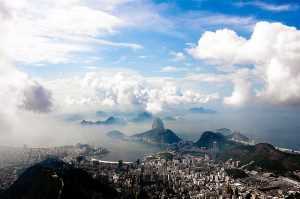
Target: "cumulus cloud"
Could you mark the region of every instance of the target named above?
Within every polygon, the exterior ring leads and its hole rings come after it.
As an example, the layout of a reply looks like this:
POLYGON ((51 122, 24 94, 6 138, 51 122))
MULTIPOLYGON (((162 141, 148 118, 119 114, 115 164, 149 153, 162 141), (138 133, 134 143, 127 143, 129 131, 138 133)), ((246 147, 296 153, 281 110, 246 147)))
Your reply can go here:
POLYGON ((233 81, 234 85, 234 89, 232 95, 224 98, 224 103, 228 105, 237 106, 241 106, 252 101, 254 94, 251 83, 243 80, 244 79, 234 79, 233 81))
POLYGON ((246 39, 238 36, 236 32, 226 29, 222 29, 215 32, 210 32, 208 31, 204 33, 198 42, 198 44, 196 47, 188 49, 187 52, 191 54, 194 58, 201 59, 212 59, 217 61, 221 63, 225 62, 232 63, 236 63, 241 61, 245 61, 243 56, 240 56, 241 52, 240 51, 243 46, 246 42, 246 39))
MULTIPOLYGON (((250 64, 255 67, 249 71, 251 78, 244 79, 244 81, 232 81, 235 87, 232 96, 224 99, 224 102, 230 104, 243 104, 250 101, 244 98, 251 99, 252 93, 256 93, 252 103, 259 103, 281 105, 300 105, 300 70, 299 66, 300 60, 300 31, 295 28, 278 23, 259 22, 255 26, 251 38, 247 39, 237 35, 237 33, 231 30, 225 29, 214 32, 205 32, 200 39, 197 46, 187 50, 194 58, 211 60, 217 63, 236 65, 245 64, 250 64), (241 88, 246 88, 248 94, 242 95, 241 88), (251 82, 255 80, 260 85, 255 88, 251 82)), ((230 74, 237 78, 240 76, 237 71, 230 74)))
POLYGON ((25 143, 46 143, 50 141, 49 137, 55 130, 48 130, 44 127, 47 126, 52 122, 50 120, 45 118, 47 114, 39 114, 51 111, 52 107, 52 97, 51 92, 38 82, 26 74, 13 68, 10 61, 1 52, 1 46, 0 48, 0 134, 1 138, 0 143, 2 145, 18 145, 20 146, 25 143), (37 137, 42 138, 37 142, 36 141, 37 137))
POLYGON ((186 59, 185 55, 181 52, 170 51, 172 52, 168 53, 174 57, 170 60, 175 61, 181 61, 186 59))
MULTIPOLYGON (((36 81, 31 78, 26 74, 22 72, 16 70, 9 66, 2 65, 0 68, 0 102, 1 100, 0 112, 7 114, 15 114, 21 109, 29 111, 38 112, 50 112, 52 105, 52 101, 51 92, 43 87, 43 86, 36 81)), ((1 64, 9 64, 8 62, 2 61, 1 64)))
POLYGON ((27 110, 29 110, 37 112, 48 112, 51 110, 52 104, 51 99, 52 95, 50 91, 48 90, 47 90, 37 82, 35 81, 33 81, 31 86, 27 88, 23 91, 23 97, 22 101, 21 106, 27 110))
POLYGON ((214 93, 210 94, 202 94, 191 89, 180 87, 177 83, 165 78, 156 78, 144 77, 140 75, 131 73, 119 73, 110 75, 106 75, 91 72, 80 78, 60 80, 46 83, 51 89, 58 91, 52 96, 58 100, 55 100, 61 102, 61 106, 69 106, 88 105, 88 106, 105 108, 130 109, 142 109, 154 113, 164 111, 166 107, 182 104, 202 104, 219 98, 218 94, 214 93), (65 85, 62 88, 61 85, 65 85))

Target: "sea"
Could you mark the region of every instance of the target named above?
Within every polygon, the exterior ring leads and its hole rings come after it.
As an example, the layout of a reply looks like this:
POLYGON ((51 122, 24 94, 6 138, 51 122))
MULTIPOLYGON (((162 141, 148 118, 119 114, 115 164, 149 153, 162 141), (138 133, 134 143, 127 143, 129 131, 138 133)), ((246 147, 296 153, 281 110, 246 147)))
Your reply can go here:
POLYGON ((106 138, 104 143, 102 141, 100 145, 97 145, 93 144, 96 146, 103 147, 109 150, 111 152, 106 155, 102 156, 95 156, 94 158, 107 161, 117 161, 121 160, 129 162, 134 162, 138 159, 142 160, 147 156, 155 154, 165 149, 162 146, 150 144, 142 142, 126 141, 121 139, 113 138, 106 138))

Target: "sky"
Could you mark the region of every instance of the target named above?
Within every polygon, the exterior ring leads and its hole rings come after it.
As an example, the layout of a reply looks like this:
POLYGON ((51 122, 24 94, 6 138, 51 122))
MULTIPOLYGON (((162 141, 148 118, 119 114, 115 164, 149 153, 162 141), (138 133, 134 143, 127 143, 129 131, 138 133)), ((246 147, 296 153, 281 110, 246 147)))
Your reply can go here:
MULTIPOLYGON (((169 115, 175 118, 178 114, 178 109, 185 110, 194 107, 201 107, 218 111, 222 116, 208 119, 199 117, 206 124, 194 127, 199 131, 224 125, 250 133, 255 138, 267 139, 271 132, 282 136, 283 130, 286 139, 294 137, 293 142, 300 141, 299 129, 300 99, 300 3, 293 0, 260 1, 246 0, 237 1, 219 0, 162 1, 142 0, 60 0, 46 1, 20 0, 16 1, 0 0, 0 131, 5 143, 13 143, 20 133, 25 137, 39 134, 45 126, 66 116, 80 114, 92 119, 92 115, 95 111, 138 113, 146 111, 155 115, 169 115), (26 134, 32 127, 37 134, 26 134), (35 128, 36 123, 43 124, 35 128)), ((188 116, 186 120, 198 118, 188 116)))

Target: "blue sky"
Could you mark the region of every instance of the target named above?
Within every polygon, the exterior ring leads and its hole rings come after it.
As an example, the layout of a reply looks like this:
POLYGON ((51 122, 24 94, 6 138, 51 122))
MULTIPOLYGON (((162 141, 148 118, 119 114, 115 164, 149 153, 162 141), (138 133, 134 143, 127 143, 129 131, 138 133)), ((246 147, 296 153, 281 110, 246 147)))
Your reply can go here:
MULTIPOLYGON (((255 1, 251 0, 237 1, 213 1, 205 0, 183 1, 134 1, 130 0, 122 1, 93 1, 68 0, 51 2, 25 0, 17 2, 3 1, 0 6, 2 25, 1 32, 2 52, 1 57, 9 63, 6 67, 15 72, 27 76, 27 82, 34 82, 48 93, 49 101, 41 104, 52 106, 33 111, 55 111, 63 107, 94 106, 100 109, 123 109, 144 110, 154 113, 162 112, 180 105, 187 107, 201 106, 219 109, 233 107, 238 110, 246 107, 259 108, 263 107, 282 108, 298 107, 300 103, 299 68, 298 64, 300 52, 299 47, 299 4, 295 1, 255 1)), ((21 87, 9 81, 10 86, 21 87)), ((38 94, 34 100, 40 102, 38 94)), ((23 95, 23 86, 19 92, 23 95)), ((17 76, 11 71, 11 76, 17 76)))
MULTIPOLYGON (((92 49, 86 52, 68 52, 67 55, 71 57, 66 63, 60 62, 56 64, 48 63, 49 61, 39 60, 25 65, 22 61, 15 64, 22 70, 34 76, 53 79, 63 72, 65 75, 70 76, 76 74, 83 74, 88 69, 83 69, 84 66, 91 66, 99 68, 105 67, 112 68, 121 67, 133 69, 146 76, 167 76, 182 77, 188 72, 186 71, 167 73, 158 72, 164 67, 169 66, 188 68, 187 66, 203 68, 203 72, 210 72, 212 67, 207 67, 203 60, 196 60, 185 52, 188 43, 196 43, 205 31, 214 31, 225 28, 232 29, 239 35, 248 39, 251 36, 254 25, 259 21, 278 22, 298 28, 299 9, 295 1, 206 1, 136 1, 124 3, 116 3, 112 9, 104 9, 104 11, 121 19, 125 15, 130 15, 127 20, 137 20, 132 22, 133 24, 116 27, 114 33, 96 37, 111 42, 136 44, 142 47, 138 49, 134 49, 123 47, 93 43, 88 44, 92 49), (185 56, 184 60, 177 60, 171 52, 181 52, 185 56), (35 65, 43 64, 43 67, 35 67, 35 65)), ((87 6, 96 10, 101 8, 101 1, 97 1, 94 6, 92 1, 87 6)), ((26 15, 33 15, 31 12, 26 15)))

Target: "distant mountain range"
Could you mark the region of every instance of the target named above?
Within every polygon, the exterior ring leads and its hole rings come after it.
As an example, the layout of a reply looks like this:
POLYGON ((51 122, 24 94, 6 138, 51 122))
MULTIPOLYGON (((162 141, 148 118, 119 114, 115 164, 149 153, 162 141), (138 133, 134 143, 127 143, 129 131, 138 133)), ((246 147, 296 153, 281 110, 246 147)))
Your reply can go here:
POLYGON ((100 121, 94 122, 90 121, 82 120, 80 124, 83 125, 125 125, 128 123, 122 118, 116 118, 112 116, 108 118, 104 121, 100 121))
POLYGON ((176 121, 177 119, 173 117, 169 116, 165 116, 163 119, 166 121, 176 121))
POLYGON ((218 112, 214 110, 205 109, 202 107, 198 107, 200 108, 193 108, 189 109, 189 113, 196 114, 209 114, 218 113, 218 112))
POLYGON ((154 118, 154 117, 151 113, 145 112, 141 112, 143 113, 140 113, 134 117, 129 121, 134 122, 148 122, 153 120, 154 118))
POLYGON ((107 198, 111 199, 118 198, 118 193, 112 188, 94 179, 87 174, 84 170, 78 169, 73 168, 72 166, 60 161, 53 159, 46 159, 40 163, 32 166, 26 169, 20 177, 6 190, 0 194, 0 198, 5 199, 11 199, 9 198, 18 199, 58 199, 56 198, 65 199, 73 198, 80 199, 88 199, 97 197, 98 198, 107 198))
POLYGON ((151 141, 152 142, 161 143, 165 143, 170 144, 177 143, 181 140, 173 131, 164 128, 164 125, 161 119, 160 118, 156 118, 153 122, 152 127, 152 129, 143 133, 132 135, 132 137, 142 139, 147 139, 151 141))

